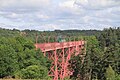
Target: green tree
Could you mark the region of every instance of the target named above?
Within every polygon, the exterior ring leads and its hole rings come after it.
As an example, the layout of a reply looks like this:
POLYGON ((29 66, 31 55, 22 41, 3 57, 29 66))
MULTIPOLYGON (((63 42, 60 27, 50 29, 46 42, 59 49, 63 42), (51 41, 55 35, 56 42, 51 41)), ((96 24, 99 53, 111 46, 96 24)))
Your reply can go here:
POLYGON ((109 80, 115 80, 115 72, 110 65, 109 66, 106 70, 106 79, 109 80))
POLYGON ((25 68, 26 69, 21 69, 21 71, 17 72, 15 76, 16 76, 16 78, 30 79, 47 79, 48 77, 47 71, 48 72, 47 68, 43 67, 45 66, 32 65, 25 68))
POLYGON ((7 76, 12 76, 15 74, 13 72, 17 70, 19 67, 18 62, 17 64, 16 53, 14 49, 13 49, 11 45, 8 44, 12 44, 7 40, 5 39, 7 38, 1 38, 0 41, 0 45, 1 43, 0 48, 0 76, 1 78, 7 76))
MULTIPOLYGON (((46 76, 48 71, 48 70, 50 66, 50 61, 45 57, 44 57, 42 52, 39 51, 41 50, 35 50, 35 49, 34 45, 32 41, 27 39, 23 37, 19 37, 21 36, 17 37, 7 38, 4 37, 0 38, 0 56, 1 54, 0 61, 0 78, 2 78, 8 76, 14 77, 15 74, 16 76, 19 72, 20 71, 28 71, 28 73, 31 68, 29 69, 29 66, 32 66, 34 67, 35 64, 37 66, 36 68, 35 66, 34 70, 35 68, 37 72, 36 73, 36 74, 39 73, 40 74, 39 75, 46 76), (44 74, 40 73, 38 72, 40 71, 36 69, 38 66, 41 70, 42 69, 44 69, 46 72, 44 74)), ((25 76, 26 74, 25 75, 23 74, 22 76, 25 76)), ((20 77, 23 78, 25 77, 20 77)), ((34 77, 35 79, 35 76, 34 77)), ((39 77, 40 79, 40 76, 39 77)))

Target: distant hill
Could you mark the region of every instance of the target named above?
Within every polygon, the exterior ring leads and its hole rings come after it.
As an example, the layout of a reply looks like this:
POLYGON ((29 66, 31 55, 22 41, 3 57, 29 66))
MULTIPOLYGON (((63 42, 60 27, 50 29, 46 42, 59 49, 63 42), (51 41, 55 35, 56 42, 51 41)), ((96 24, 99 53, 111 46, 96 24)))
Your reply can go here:
POLYGON ((72 37, 77 36, 88 36, 97 35, 102 31, 98 30, 61 30, 47 31, 43 31, 31 30, 25 29, 27 30, 21 30, 23 31, 16 29, 8 29, 0 28, 0 37, 10 37, 21 36, 25 36, 23 37, 28 38, 35 42, 36 35, 41 36, 41 35, 45 37, 46 37, 47 40, 48 36, 56 36, 60 35, 70 37, 74 36, 72 37))

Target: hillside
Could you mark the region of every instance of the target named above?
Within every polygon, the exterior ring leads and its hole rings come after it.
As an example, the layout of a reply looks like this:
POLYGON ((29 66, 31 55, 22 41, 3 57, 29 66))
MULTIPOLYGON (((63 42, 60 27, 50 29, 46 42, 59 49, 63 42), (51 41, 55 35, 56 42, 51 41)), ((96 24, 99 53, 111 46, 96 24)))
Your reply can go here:
POLYGON ((105 29, 101 31, 97 30, 64 30, 46 31, 26 30, 22 30, 22 31, 15 29, 11 30, 7 29, 4 29, 0 28, 0 74, 0 78, 5 78, 34 79, 53 79, 47 75, 51 65, 51 61, 44 57, 42 52, 39 50, 35 50, 34 43, 35 43, 36 35, 38 38, 38 42, 42 43, 45 42, 55 42, 54 38, 61 35, 67 41, 69 41, 69 37, 71 41, 76 40, 82 40, 80 39, 87 41, 86 51, 86 55, 84 60, 84 64, 81 63, 81 57, 79 56, 72 57, 70 61, 69 61, 71 65, 70 64, 69 68, 75 71, 74 72, 68 79, 74 80, 78 79, 78 80, 82 79, 83 80, 89 80, 93 79, 104 80, 108 79, 109 80, 120 80, 120 29, 119 27, 117 28, 113 28, 105 29), (51 38, 48 37, 51 36, 51 38))

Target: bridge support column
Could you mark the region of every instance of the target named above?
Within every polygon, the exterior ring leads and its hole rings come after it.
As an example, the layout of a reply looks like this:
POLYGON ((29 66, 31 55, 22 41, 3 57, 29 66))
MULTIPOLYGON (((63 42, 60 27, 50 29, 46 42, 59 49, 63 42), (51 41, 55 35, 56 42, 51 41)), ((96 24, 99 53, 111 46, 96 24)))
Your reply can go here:
POLYGON ((58 80, 58 66, 57 68, 58 64, 57 66, 58 62, 58 58, 56 50, 54 50, 54 55, 55 61, 54 59, 55 63, 54 61, 55 65, 55 75, 54 80, 58 80))

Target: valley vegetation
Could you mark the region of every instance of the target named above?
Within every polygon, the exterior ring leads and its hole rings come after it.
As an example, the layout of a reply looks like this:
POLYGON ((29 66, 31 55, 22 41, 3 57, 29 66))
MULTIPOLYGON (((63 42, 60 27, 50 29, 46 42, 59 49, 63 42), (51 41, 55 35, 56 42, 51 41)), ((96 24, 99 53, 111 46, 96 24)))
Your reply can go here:
POLYGON ((73 75, 68 78, 68 80, 114 80, 120 80, 120 27, 116 28, 111 28, 102 30, 63 30, 47 31, 27 30, 22 30, 22 31, 15 29, 12 30, 0 28, 0 78, 6 78, 25 79, 42 79, 49 80, 52 78, 48 76, 48 72, 51 65, 51 61, 44 57, 42 52, 40 50, 36 50, 34 45, 36 42, 36 35, 38 38, 38 43, 51 42, 56 42, 56 41, 55 37, 61 35, 65 38, 66 41, 83 40, 87 41, 86 49, 86 53, 84 61, 84 63, 82 64, 80 55, 73 57, 72 57, 70 61, 71 65, 69 68, 74 70, 74 71, 73 75))

